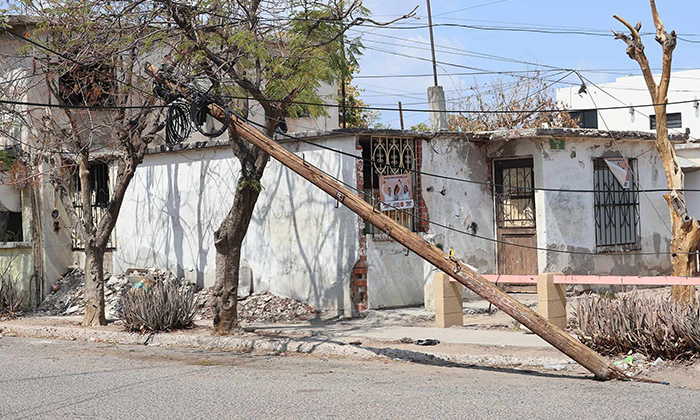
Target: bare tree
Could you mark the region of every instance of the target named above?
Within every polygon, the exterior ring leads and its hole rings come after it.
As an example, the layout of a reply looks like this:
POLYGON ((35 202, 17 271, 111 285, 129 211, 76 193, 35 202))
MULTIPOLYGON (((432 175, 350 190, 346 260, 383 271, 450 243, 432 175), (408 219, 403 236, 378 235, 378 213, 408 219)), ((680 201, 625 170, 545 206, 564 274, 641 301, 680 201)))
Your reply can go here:
MULTIPOLYGON (((295 117, 302 114, 316 116, 326 114, 322 106, 298 104, 323 102, 317 91, 322 83, 337 85, 341 76, 357 65, 355 57, 359 54, 359 43, 345 35, 350 28, 367 23, 377 25, 390 23, 375 22, 369 18, 361 0, 333 0, 319 1, 285 0, 264 1, 258 0, 200 0, 187 5, 169 0, 161 0, 154 3, 163 5, 173 26, 181 31, 181 38, 171 41, 177 50, 172 65, 190 79, 202 76, 207 79, 213 93, 228 100, 229 106, 237 108, 245 117, 254 117, 253 108, 261 109, 265 134, 272 137, 284 116, 295 117)), ((269 155, 243 139, 234 131, 229 130, 229 140, 234 154, 240 162, 241 170, 232 207, 215 233, 215 246, 217 251, 214 324, 215 334, 228 334, 238 330, 237 294, 242 245, 262 187, 260 183, 269 159, 269 155)))
POLYGON ((33 63, 34 79, 23 88, 34 97, 41 97, 54 107, 30 106, 11 110, 25 120, 32 135, 28 149, 35 157, 32 162, 46 161, 51 163, 47 174, 85 256, 85 306, 84 325, 106 325, 104 302, 104 257, 128 187, 150 144, 162 128, 158 121, 157 98, 149 92, 151 85, 150 80, 140 75, 142 61, 146 59, 146 38, 156 32, 143 8, 138 15, 134 14, 142 5, 130 2, 112 3, 109 8, 87 0, 51 0, 38 2, 26 1, 24 5, 37 23, 37 29, 20 36, 26 44, 24 53, 33 63), (98 185, 98 166, 102 166, 102 177, 114 174, 114 179, 103 187, 98 185))
MULTIPOLYGON (((667 112, 668 92, 671 79, 672 55, 677 43, 676 32, 667 33, 659 16, 655 1, 650 0, 651 10, 656 32, 655 40, 661 45, 663 52, 662 74, 657 84, 644 50, 644 46, 640 34, 641 22, 633 26, 621 17, 612 16, 630 30, 630 36, 613 31, 615 38, 627 43, 627 55, 639 64, 654 105, 657 131, 656 148, 660 154, 667 180, 669 191, 664 197, 668 203, 672 222, 671 259, 673 276, 692 276, 694 271, 694 253, 700 238, 700 223, 688 214, 684 192, 684 175, 678 163, 674 147, 669 138, 667 123, 667 112)), ((695 298, 695 287, 673 286, 672 295, 676 301, 693 302, 695 298)))
POLYGON ((557 112, 540 112, 544 111, 562 109, 551 92, 552 85, 542 78, 538 71, 531 75, 517 76, 513 81, 505 82, 500 78, 485 84, 474 83, 466 92, 466 97, 462 98, 461 109, 465 111, 478 111, 455 115, 450 115, 448 123, 451 130, 461 129, 463 131, 487 131, 501 129, 532 128, 541 127, 578 127, 578 121, 572 118, 569 113, 564 110, 557 112))

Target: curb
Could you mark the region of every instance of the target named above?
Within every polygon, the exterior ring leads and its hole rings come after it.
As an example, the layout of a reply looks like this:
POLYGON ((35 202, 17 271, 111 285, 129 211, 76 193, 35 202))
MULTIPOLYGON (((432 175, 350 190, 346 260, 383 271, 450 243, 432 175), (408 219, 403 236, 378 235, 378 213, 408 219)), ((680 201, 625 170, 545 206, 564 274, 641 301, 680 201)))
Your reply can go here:
POLYGON ((388 347, 375 347, 350 345, 333 339, 307 338, 281 338, 277 339, 258 336, 229 336, 221 337, 180 333, 168 333, 154 334, 149 340, 147 335, 122 331, 104 331, 97 329, 78 328, 58 326, 29 326, 0 323, 2 333, 24 337, 78 341, 105 342, 126 345, 140 345, 161 346, 177 348, 193 348, 216 351, 225 351, 237 353, 265 352, 311 354, 321 356, 350 357, 365 359, 388 358, 395 360, 439 366, 519 367, 528 368, 543 368, 549 370, 563 370, 576 364, 568 358, 538 357, 521 357, 509 355, 495 355, 451 354, 437 353, 399 349, 388 347))

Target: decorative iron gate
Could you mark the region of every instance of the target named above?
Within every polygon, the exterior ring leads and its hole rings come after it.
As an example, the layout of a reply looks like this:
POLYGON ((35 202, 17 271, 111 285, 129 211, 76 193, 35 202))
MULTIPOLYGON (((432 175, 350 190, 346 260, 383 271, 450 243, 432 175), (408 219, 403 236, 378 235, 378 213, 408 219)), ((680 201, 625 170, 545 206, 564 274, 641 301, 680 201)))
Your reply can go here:
MULTIPOLYGON (((369 177, 365 176, 365 190, 370 193, 373 199, 377 200, 379 195, 379 176, 385 175, 411 174, 413 180, 414 190, 412 196, 416 197, 415 185, 416 153, 415 140, 411 138, 389 137, 372 137, 369 144, 371 152, 371 162, 369 177)), ((415 223, 414 210, 391 210, 384 213, 407 228, 414 230, 415 223)), ((366 233, 377 234, 382 233, 371 224, 366 223, 366 233)))
POLYGON ((495 181, 496 185, 495 189, 498 227, 503 228, 535 228, 535 222, 534 177, 531 159, 496 161, 495 181))

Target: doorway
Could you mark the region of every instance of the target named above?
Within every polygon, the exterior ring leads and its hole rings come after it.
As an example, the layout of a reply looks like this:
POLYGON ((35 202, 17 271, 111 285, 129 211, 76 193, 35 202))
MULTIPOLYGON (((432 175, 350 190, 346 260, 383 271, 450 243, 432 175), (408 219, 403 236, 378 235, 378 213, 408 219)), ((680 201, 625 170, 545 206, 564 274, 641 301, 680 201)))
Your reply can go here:
POLYGON ((532 158, 518 158, 520 159, 498 160, 494 162, 495 200, 498 246, 498 266, 499 274, 528 275, 536 275, 538 271, 538 264, 536 227, 533 162, 532 158))

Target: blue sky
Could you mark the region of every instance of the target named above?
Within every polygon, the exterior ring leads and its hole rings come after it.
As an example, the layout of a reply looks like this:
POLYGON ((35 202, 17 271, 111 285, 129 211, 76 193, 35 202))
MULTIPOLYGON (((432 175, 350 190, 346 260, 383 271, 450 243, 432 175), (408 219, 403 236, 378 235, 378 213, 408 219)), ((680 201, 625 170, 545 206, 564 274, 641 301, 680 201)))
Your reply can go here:
MULTIPOLYGON (((610 1, 592 0, 580 2, 513 0, 432 0, 434 23, 497 27, 533 27, 541 29, 567 29, 607 34, 611 36, 591 36, 576 34, 550 34, 477 30, 472 28, 439 26, 435 28, 436 44, 444 48, 438 47, 437 61, 492 71, 522 71, 547 70, 548 67, 599 70, 615 69, 614 72, 582 72, 585 76, 598 83, 611 81, 626 74, 640 74, 637 64, 626 56, 624 43, 613 38, 610 29, 623 30, 622 25, 611 17, 615 13, 633 23, 643 22, 642 32, 653 31, 649 0, 610 1), (526 64, 474 57, 474 51, 530 63, 526 64)), ((426 109, 426 88, 432 85, 432 76, 413 78, 366 78, 366 76, 405 74, 432 74, 431 62, 395 54, 410 55, 430 60, 428 28, 403 29, 362 28, 349 34, 362 36, 366 49, 362 58, 360 72, 354 83, 364 90, 362 97, 369 105, 394 107, 401 100, 405 108, 426 109)), ((667 30, 675 30, 682 37, 698 43, 679 41, 674 57, 674 69, 700 67, 700 30, 697 26, 697 18, 700 14, 700 1, 661 1, 656 2, 667 30)), ((365 5, 371 10, 375 20, 388 20, 408 12, 415 6, 420 6, 417 12, 420 19, 407 21, 393 26, 422 26, 427 24, 425 0, 365 0, 365 5)), ((440 83, 445 89, 448 100, 458 101, 475 79, 482 84, 495 77, 502 77, 504 81, 513 81, 509 75, 449 76, 443 74, 465 72, 471 70, 440 64, 440 83)), ((660 47, 650 35, 645 37, 646 50, 653 67, 660 66, 660 47)), ((428 114, 405 112, 406 126, 428 121, 428 114)), ((398 112, 383 111, 381 121, 394 127, 399 128, 398 112)), ((565 74, 552 72, 544 75, 553 82, 565 74)), ((576 83, 578 79, 573 75, 562 82, 576 83)))

